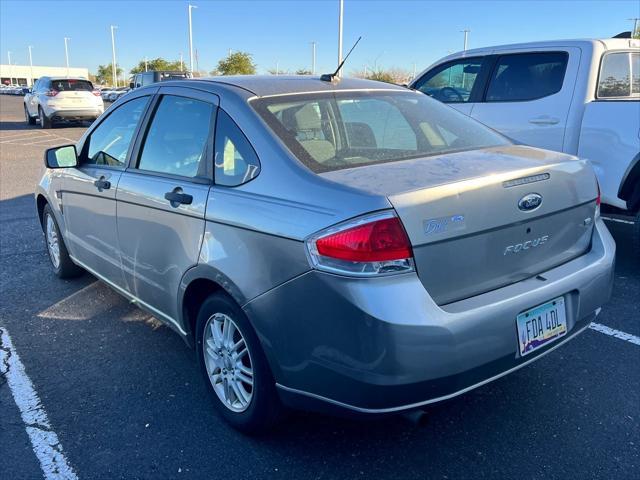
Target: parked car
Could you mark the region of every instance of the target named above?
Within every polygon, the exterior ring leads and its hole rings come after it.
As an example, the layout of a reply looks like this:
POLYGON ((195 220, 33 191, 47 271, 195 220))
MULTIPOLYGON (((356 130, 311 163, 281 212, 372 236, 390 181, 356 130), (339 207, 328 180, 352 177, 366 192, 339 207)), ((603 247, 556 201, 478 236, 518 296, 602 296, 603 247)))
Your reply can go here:
POLYGON ((114 90, 114 88, 112 87, 106 87, 100 91, 101 97, 103 100, 104 101, 108 101, 109 97, 109 96, 114 90))
POLYGON ((108 101, 113 102, 117 100, 122 96, 130 91, 131 90, 127 87, 120 87, 112 90, 108 93, 107 97, 108 101))
POLYGON ((55 121, 94 120, 104 112, 104 105, 99 92, 95 89, 90 81, 79 78, 40 77, 36 82, 31 92, 24 96, 24 109, 26 122, 30 125, 35 125, 38 119, 42 129, 50 128, 55 121))
MULTIPOLYGON (((62 279, 87 270, 137 305, 163 320, 194 348, 217 410, 233 425, 244 430, 262 429, 276 420, 283 406, 367 416, 406 411, 459 395, 531 363, 585 330, 611 295, 615 244, 599 215, 597 182, 589 162, 561 153, 515 145, 501 135, 425 95, 398 86, 357 79, 326 81, 312 77, 242 77, 166 82, 136 89, 112 105, 76 144, 46 150, 46 169, 35 191, 36 204, 53 270, 62 279)), ((565 361, 562 367, 567 375, 584 366, 565 361)))
POLYGON ((136 74, 132 77, 129 87, 132 89, 138 88, 155 83, 172 80, 183 80, 192 78, 192 74, 187 71, 149 71, 136 74))
POLYGON ((622 39, 599 40, 564 40, 489 47, 459 52, 441 59, 417 76, 410 86, 444 102, 521 143, 576 155, 591 160, 598 177, 605 209, 635 217, 636 252, 640 258, 640 40, 622 39))

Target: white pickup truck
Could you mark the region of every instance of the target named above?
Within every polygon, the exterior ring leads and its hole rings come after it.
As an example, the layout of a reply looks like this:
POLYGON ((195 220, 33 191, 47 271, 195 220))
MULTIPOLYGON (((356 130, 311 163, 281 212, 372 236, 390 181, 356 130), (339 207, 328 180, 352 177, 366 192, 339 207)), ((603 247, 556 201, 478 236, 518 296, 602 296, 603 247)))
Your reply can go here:
POLYGON ((640 257, 640 40, 626 39, 607 39, 603 40, 564 40, 505 45, 464 51, 443 58, 419 74, 409 86, 444 102, 502 133, 517 142, 576 155, 591 161, 598 177, 604 209, 629 216, 634 225, 635 250, 640 257))

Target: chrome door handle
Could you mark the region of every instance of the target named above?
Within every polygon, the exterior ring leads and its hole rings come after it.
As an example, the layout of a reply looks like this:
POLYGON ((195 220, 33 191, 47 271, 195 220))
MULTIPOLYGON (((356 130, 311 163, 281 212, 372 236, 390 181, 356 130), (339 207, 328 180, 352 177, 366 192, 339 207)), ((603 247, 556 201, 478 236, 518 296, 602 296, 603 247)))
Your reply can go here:
POLYGON ((538 117, 529 119, 529 123, 536 125, 553 125, 558 124, 560 120, 558 118, 546 116, 542 116, 538 117))

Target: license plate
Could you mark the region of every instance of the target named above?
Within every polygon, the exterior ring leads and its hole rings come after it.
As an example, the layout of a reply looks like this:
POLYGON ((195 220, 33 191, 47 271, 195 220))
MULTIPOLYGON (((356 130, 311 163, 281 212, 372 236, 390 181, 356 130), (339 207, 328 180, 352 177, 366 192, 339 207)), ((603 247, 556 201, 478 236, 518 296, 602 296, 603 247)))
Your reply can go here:
POLYGON ((546 345, 564 336, 567 332, 565 303, 563 297, 559 297, 522 313, 517 316, 517 327, 519 343, 519 348, 521 356, 525 356, 546 345))

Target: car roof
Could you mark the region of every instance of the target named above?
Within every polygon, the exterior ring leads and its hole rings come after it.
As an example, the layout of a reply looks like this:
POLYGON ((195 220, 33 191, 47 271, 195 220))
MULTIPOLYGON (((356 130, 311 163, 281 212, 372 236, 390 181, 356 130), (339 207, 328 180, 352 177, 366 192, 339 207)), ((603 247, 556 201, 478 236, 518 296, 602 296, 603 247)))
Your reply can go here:
MULTIPOLYGON (((407 91, 404 87, 387 83, 355 78, 341 78, 330 82, 321 80, 319 76, 303 75, 294 76, 276 75, 240 75, 236 76, 221 76, 191 79, 189 82, 215 83, 234 86, 245 90, 258 97, 281 95, 321 92, 357 90, 390 90, 407 91)), ((171 82, 166 82, 167 86, 171 82)))

